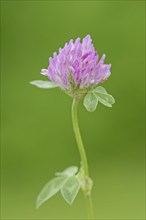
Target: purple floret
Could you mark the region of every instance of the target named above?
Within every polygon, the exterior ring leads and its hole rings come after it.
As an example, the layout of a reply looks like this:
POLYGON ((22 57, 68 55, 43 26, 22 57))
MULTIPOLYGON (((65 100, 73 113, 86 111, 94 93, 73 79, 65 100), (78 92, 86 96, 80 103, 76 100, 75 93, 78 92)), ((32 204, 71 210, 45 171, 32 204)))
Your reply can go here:
POLYGON ((104 64, 105 56, 104 54, 98 62, 98 55, 97 51, 95 51, 90 35, 88 35, 82 40, 84 41, 80 42, 80 38, 76 38, 75 42, 72 40, 65 44, 64 48, 60 48, 58 54, 56 53, 53 54, 53 57, 49 58, 49 64, 48 69, 42 69, 41 73, 46 76, 52 81, 60 87, 65 90, 70 90, 71 92, 72 88, 76 88, 80 89, 89 88, 99 83, 104 81, 109 77, 111 73, 110 72, 111 64, 104 64))

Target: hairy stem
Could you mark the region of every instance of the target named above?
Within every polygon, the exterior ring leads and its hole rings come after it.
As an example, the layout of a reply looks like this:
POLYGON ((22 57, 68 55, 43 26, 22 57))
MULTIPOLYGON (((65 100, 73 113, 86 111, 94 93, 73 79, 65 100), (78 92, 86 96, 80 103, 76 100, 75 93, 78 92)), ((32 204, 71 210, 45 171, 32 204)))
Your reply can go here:
MULTIPOLYGON (((89 176, 89 174, 88 163, 87 158, 84 146, 82 140, 79 127, 78 123, 77 114, 77 108, 79 100, 79 99, 74 98, 72 105, 72 119, 73 127, 75 135, 76 140, 78 147, 81 159, 83 169, 84 173, 84 177, 86 180, 89 176)), ((92 200, 90 192, 89 194, 85 193, 86 201, 87 201, 87 205, 88 215, 89 219, 94 219, 93 212, 92 200)))

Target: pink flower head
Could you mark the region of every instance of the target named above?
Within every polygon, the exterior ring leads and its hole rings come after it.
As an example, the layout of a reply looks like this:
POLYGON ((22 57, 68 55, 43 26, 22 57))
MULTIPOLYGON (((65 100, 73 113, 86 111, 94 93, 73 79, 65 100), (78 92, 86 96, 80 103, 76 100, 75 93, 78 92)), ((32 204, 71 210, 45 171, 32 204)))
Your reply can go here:
POLYGON ((53 57, 49 57, 49 64, 48 69, 42 69, 41 73, 46 76, 52 81, 64 90, 66 90, 71 94, 76 92, 76 91, 89 89, 99 83, 104 81, 109 77, 111 73, 110 72, 111 64, 104 64, 105 56, 105 55, 102 56, 100 60, 98 60, 98 54, 93 45, 92 42, 90 35, 87 35, 80 43, 80 38, 77 38, 75 41, 71 40, 67 43, 65 44, 64 48, 60 48, 58 54, 54 52, 53 57))

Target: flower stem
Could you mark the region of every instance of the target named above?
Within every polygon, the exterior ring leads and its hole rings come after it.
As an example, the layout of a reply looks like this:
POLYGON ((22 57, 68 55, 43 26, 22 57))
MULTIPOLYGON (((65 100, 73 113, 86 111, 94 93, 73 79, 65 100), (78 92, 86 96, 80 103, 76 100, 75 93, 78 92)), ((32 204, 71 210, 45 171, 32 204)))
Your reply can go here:
MULTIPOLYGON (((73 99, 72 108, 72 119, 73 127, 75 135, 75 136, 79 151, 82 163, 83 170, 84 172, 84 178, 89 177, 89 171, 87 158, 84 146, 82 140, 79 127, 78 123, 77 114, 77 108, 79 100, 80 99, 75 98, 73 99)), ((88 215, 89 219, 94 219, 93 210, 91 194, 85 194, 86 199, 87 203, 87 205, 88 215)))

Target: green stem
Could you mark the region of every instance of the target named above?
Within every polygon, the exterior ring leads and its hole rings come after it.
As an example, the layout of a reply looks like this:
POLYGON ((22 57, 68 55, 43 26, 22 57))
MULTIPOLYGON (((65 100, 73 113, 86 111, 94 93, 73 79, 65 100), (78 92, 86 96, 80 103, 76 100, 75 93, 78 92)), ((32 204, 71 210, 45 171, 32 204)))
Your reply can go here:
MULTIPOLYGON (((81 159, 84 172, 84 178, 89 177, 89 173, 88 164, 87 158, 84 146, 82 140, 79 127, 78 123, 77 114, 77 108, 79 100, 79 99, 74 98, 72 105, 72 117, 73 127, 75 135, 76 140, 78 147, 81 159)), ((85 194, 85 195, 87 202, 87 206, 89 219, 94 219, 93 210, 91 195, 89 195, 85 194)))

